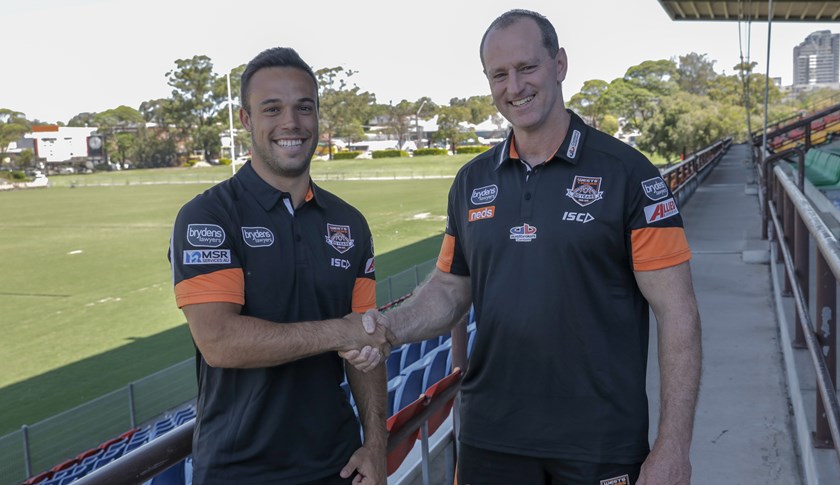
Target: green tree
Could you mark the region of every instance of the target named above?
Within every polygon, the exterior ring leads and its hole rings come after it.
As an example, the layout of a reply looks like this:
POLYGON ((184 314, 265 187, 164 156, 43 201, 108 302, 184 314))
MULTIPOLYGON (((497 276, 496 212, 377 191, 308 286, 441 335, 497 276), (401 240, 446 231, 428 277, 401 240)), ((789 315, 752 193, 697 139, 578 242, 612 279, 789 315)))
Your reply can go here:
POLYGON ((375 103, 375 96, 368 92, 364 92, 354 83, 351 87, 348 80, 358 72, 338 66, 330 68, 323 68, 315 72, 319 87, 319 109, 320 129, 322 136, 326 136, 328 147, 328 156, 332 160, 334 138, 344 138, 349 142, 364 139, 364 124, 371 112, 371 105, 375 103))
POLYGON ((196 55, 189 59, 179 59, 175 61, 176 68, 166 73, 168 85, 173 88, 170 108, 175 122, 188 140, 193 149, 202 151, 206 160, 219 153, 221 127, 219 113, 227 98, 225 81, 214 73, 211 59, 203 55, 196 55))
POLYGON ((84 127, 95 126, 94 116, 96 116, 96 113, 90 112, 83 112, 74 116, 68 121, 67 126, 72 127, 84 127))
POLYGON ((26 118, 24 113, 5 108, 0 108, 0 160, 6 159, 6 153, 9 144, 18 140, 26 133, 30 131, 32 125, 26 118))
POLYGON ((608 83, 602 80, 596 79, 585 81, 583 86, 580 91, 572 96, 569 102, 569 107, 579 114, 587 123, 596 128, 601 126, 604 118, 607 114, 607 104, 604 95, 609 87, 608 83))
POLYGON ((714 69, 714 61, 706 59, 706 54, 700 54, 692 52, 684 56, 679 56, 679 63, 677 69, 677 83, 681 91, 698 95, 705 95, 718 76, 714 69))
POLYGON ((465 126, 465 122, 469 120, 471 115, 470 109, 462 101, 457 98, 453 98, 450 102, 450 106, 442 106, 438 108, 438 130, 434 137, 438 141, 449 145, 453 153, 457 151, 457 146, 467 140, 476 136, 474 132, 465 126))
POLYGON ((417 110, 417 104, 403 99, 397 105, 389 104, 386 111, 387 116, 386 129, 388 134, 395 137, 398 141, 398 146, 401 148, 407 139, 413 123, 415 114, 417 110))

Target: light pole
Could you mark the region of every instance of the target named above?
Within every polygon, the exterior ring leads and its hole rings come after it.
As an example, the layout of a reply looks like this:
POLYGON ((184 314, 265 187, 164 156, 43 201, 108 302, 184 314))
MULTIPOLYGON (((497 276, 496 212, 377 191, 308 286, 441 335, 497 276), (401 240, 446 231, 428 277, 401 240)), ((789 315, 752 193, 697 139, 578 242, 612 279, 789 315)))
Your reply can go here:
POLYGON ((419 115, 422 109, 426 103, 426 100, 423 100, 423 101, 416 112, 415 117, 415 135, 416 133, 418 143, 421 142, 421 137, 419 129, 419 115))
POLYGON ((229 123, 229 146, 231 159, 232 175, 235 175, 236 170, 235 168, 236 158, 234 148, 234 133, 233 124, 232 103, 231 88, 230 75, 230 71, 226 72, 227 88, 228 101, 229 123))

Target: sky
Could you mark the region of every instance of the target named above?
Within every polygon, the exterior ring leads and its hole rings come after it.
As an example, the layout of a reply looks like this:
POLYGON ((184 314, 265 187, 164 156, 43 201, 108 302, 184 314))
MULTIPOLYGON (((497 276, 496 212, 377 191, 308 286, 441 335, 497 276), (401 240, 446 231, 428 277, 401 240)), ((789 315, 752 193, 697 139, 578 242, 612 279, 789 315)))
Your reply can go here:
MULTIPOLYGON (((554 25, 569 57, 569 70, 563 89, 567 101, 588 79, 612 80, 623 75, 627 68, 647 60, 668 59, 696 52, 714 61, 717 73, 733 74, 741 54, 756 62, 758 72, 766 72, 767 23, 753 22, 751 29, 737 22, 672 22, 657 0, 535 1, 483 0, 479 1, 429 0, 402 2, 391 0, 330 0, 290 1, 236 0, 0 0, 0 44, 4 49, 0 71, 0 108, 9 108, 44 122, 66 122, 77 113, 102 111, 122 105, 138 108, 143 101, 170 96, 165 74, 174 68, 176 60, 206 54, 221 75, 272 46, 293 46, 314 69, 339 66, 359 72, 351 78, 361 89, 375 94, 378 103, 414 101, 426 95, 439 104, 447 104, 451 98, 490 94, 477 51, 482 34, 496 16, 515 7, 542 12, 554 25)), ((840 31, 840 24, 773 22, 769 76, 782 78, 784 86, 792 82, 793 48, 814 30, 840 31)))

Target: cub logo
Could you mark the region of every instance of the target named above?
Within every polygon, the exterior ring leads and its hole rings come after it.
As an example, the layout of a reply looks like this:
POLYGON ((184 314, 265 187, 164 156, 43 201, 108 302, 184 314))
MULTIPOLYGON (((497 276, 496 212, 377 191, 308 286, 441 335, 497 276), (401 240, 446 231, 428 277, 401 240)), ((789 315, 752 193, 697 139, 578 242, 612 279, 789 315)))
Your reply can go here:
POLYGON ((572 199, 579 205, 584 207, 602 199, 604 192, 599 189, 602 181, 602 177, 575 176, 572 188, 566 190, 566 196, 572 199))
POLYGON ((473 222, 484 219, 490 219, 494 217, 495 213, 495 206, 489 206, 483 208, 468 210, 468 222, 473 222))
POLYGON ((327 223, 327 228, 326 243, 337 251, 342 254, 354 247, 354 240, 352 239, 349 225, 336 225, 327 223))
POLYGON ((530 242, 537 237, 537 228, 526 223, 521 226, 512 227, 510 230, 510 238, 516 242, 530 242))

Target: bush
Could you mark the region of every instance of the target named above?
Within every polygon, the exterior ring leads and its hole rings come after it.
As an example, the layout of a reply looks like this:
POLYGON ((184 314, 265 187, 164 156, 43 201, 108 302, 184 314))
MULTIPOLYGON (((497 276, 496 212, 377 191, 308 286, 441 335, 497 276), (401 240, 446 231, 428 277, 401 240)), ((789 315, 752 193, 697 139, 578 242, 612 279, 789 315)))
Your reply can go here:
POLYGON ((442 148, 421 148, 414 151, 412 155, 417 156, 442 155, 447 155, 449 150, 442 148))
POLYGON ((23 181, 28 179, 24 171, 16 170, 17 171, 13 171, 9 172, 10 179, 14 181, 23 181))
POLYGON ((408 157, 410 155, 406 151, 393 149, 387 150, 378 150, 372 152, 372 158, 376 159, 379 158, 404 157, 408 157))
POLYGON ((488 146, 461 146, 456 148, 456 154, 477 154, 486 151, 491 147, 488 146))
POLYGON ((333 160, 339 160, 354 159, 363 152, 357 151, 347 151, 345 152, 339 152, 333 154, 333 160))
POLYGON ((231 163, 232 162, 231 159, 227 158, 220 158, 219 161, 219 165, 229 166, 231 163))

